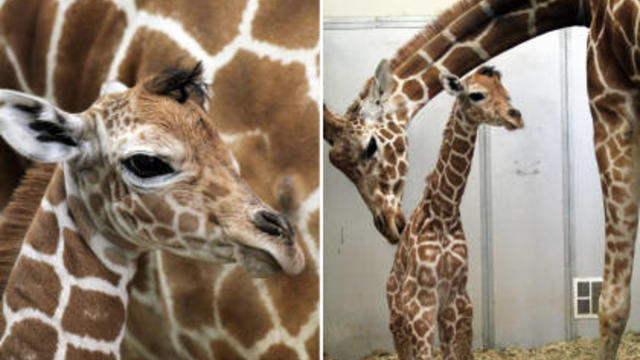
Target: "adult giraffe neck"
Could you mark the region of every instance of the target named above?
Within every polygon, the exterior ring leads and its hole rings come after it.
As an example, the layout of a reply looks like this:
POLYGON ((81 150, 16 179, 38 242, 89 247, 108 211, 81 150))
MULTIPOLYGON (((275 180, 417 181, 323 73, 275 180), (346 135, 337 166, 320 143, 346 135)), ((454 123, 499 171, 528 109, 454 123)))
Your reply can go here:
POLYGON ((397 85, 394 94, 404 98, 407 102, 410 114, 414 115, 443 89, 439 77, 441 73, 450 73, 460 76, 486 61, 519 44, 550 31, 577 25, 587 26, 590 20, 590 12, 586 0, 553 0, 532 2, 528 0, 474 0, 461 2, 444 13, 400 49, 391 61, 391 68, 397 85))
POLYGON ((111 241, 78 220, 72 192, 66 192, 63 172, 59 167, 54 174, 26 236, 3 295, 0 346, 0 358, 52 358, 78 357, 88 359, 102 359, 110 356, 120 358, 120 346, 124 336, 128 298, 127 286, 135 273, 135 260, 123 261, 122 254, 111 241))

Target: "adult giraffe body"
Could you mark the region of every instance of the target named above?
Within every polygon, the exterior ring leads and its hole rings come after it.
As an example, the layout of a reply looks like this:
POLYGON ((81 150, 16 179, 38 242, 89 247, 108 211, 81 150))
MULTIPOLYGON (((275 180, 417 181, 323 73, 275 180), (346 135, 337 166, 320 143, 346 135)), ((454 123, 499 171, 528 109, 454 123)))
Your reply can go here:
MULTIPOLYGON (((313 359, 319 355, 318 304, 319 283, 318 270, 318 119, 319 81, 318 77, 319 29, 317 1, 255 0, 237 1, 87 1, 7 0, 0 2, 0 87, 17 89, 39 95, 68 111, 81 111, 95 99, 103 81, 116 79, 130 86, 147 76, 168 66, 203 60, 204 80, 211 84, 210 115, 240 165, 241 174, 260 198, 280 211, 276 190, 284 177, 293 174, 300 203, 292 217, 294 229, 301 238, 308 266, 300 276, 254 279, 240 268, 206 264, 163 252, 157 252, 143 258, 133 281, 124 354, 126 358, 209 358, 250 359, 262 357, 313 359)), ((10 232, 26 231, 23 227, 7 224, 10 232)), ((2 163, 12 170, 16 163, 3 157, 2 163)), ((32 209, 40 206, 34 195, 29 203, 32 209)))
POLYGON ((406 161, 390 155, 396 149, 379 147, 377 156, 359 156, 371 152, 367 145, 384 138, 381 129, 406 126, 410 118, 442 90, 438 75, 449 73, 460 75, 508 49, 546 32, 570 26, 589 26, 587 66, 589 101, 594 123, 594 140, 604 199, 606 238, 604 280, 599 311, 601 343, 600 359, 614 359, 620 339, 629 315, 631 275, 638 218, 638 192, 640 168, 638 121, 640 102, 636 95, 640 87, 640 59, 637 48, 640 38, 637 25, 639 9, 636 1, 559 0, 537 1, 511 0, 473 0, 458 3, 402 48, 392 60, 388 72, 378 70, 344 117, 338 117, 325 110, 325 137, 332 145, 331 162, 351 178, 376 218, 376 226, 392 242, 396 242, 404 221, 400 214, 400 197, 406 171, 396 171, 400 163, 406 169, 406 161), (401 175, 389 177, 389 173, 401 175))

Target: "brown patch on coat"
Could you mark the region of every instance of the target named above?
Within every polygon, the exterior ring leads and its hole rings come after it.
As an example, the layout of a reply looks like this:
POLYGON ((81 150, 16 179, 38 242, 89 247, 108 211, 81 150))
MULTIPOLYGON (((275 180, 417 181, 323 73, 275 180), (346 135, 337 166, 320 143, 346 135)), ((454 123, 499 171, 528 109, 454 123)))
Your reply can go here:
POLYGON ((164 224, 168 225, 172 225, 173 220, 175 213, 173 209, 166 201, 163 197, 156 195, 150 194, 152 195, 145 195, 140 197, 145 206, 157 221, 164 224))
POLYGON ((228 65, 219 70, 212 85, 212 91, 215 95, 211 104, 211 116, 218 126, 219 131, 226 134, 235 134, 255 130, 263 132, 269 140, 267 144, 263 136, 249 136, 228 145, 242 166, 242 176, 259 197, 269 204, 276 205, 277 201, 272 191, 279 176, 264 176, 268 174, 286 174, 299 175, 302 181, 300 199, 306 199, 309 193, 318 187, 319 179, 318 153, 319 143, 319 109, 308 95, 309 90, 304 67, 298 63, 284 65, 279 62, 260 57, 247 51, 240 50, 228 65), (237 86, 240 82, 244 86, 237 86))
POLYGON ((150 224, 154 221, 153 218, 150 213, 141 206, 141 205, 136 202, 134 205, 133 214, 134 217, 139 220, 143 222, 143 223, 150 224))
POLYGON ((404 83, 402 90, 402 92, 408 96, 412 100, 416 101, 421 100, 424 96, 424 91, 421 84, 415 78, 404 83))
POLYGON ((179 228, 181 232, 187 232, 191 233, 196 231, 198 229, 199 223, 199 219, 195 216, 188 213, 184 213, 179 216, 179 228))
POLYGON ((64 244, 64 248, 63 257, 64 265, 68 272, 75 277, 79 278, 88 277, 98 277, 116 286, 120 280, 120 276, 107 268, 96 256, 94 252, 90 249, 83 239, 81 239, 78 233, 70 230, 67 228, 63 228, 64 244))
POLYGON ((58 300, 62 287, 53 267, 42 262, 22 257, 16 264, 10 276, 5 294, 7 305, 14 311, 27 308, 36 308, 49 316, 53 316, 58 304, 58 300))
POLYGON ((7 42, 13 50, 26 81, 33 92, 38 95, 43 95, 45 90, 46 74, 46 62, 49 45, 50 37, 57 8, 57 2, 52 0, 8 0, 0 12, 0 27, 7 42))
POLYGON ((175 232, 169 228, 161 226, 153 228, 153 234, 154 238, 163 243, 166 243, 171 240, 175 237, 175 232))
POLYGON ((215 323, 214 318, 215 307, 213 287, 218 273, 218 266, 198 262, 166 252, 161 252, 163 267, 173 271, 164 272, 173 302, 173 311, 177 320, 183 327, 196 330, 204 326, 209 326, 215 323))
MULTIPOLYGON (((502 17, 495 21, 495 25, 489 30, 487 34, 480 39, 480 45, 490 54, 494 54, 498 53, 500 49, 504 48, 506 42, 513 44, 518 44, 526 41, 529 37, 527 29, 528 27, 529 18, 528 14, 522 14, 520 15, 513 15, 502 17), (505 37, 505 29, 512 29, 510 32, 508 37, 505 37)), ((481 62, 473 62, 473 64, 478 64, 481 62)))
POLYGON ((5 340, 0 350, 0 358, 5 359, 53 359, 57 348, 57 331, 52 327, 36 319, 27 319, 13 325, 11 329, 11 333, 5 340))
POLYGON ((205 189, 204 190, 204 194, 209 196, 214 202, 217 198, 227 196, 230 192, 230 190, 228 189, 223 185, 215 181, 209 181, 205 189))
POLYGON ((260 299, 258 291, 249 278, 249 275, 240 268, 238 266, 228 275, 223 284, 215 304, 219 307, 219 311, 221 323, 228 332, 242 344, 247 347, 252 346, 255 342, 264 337, 272 326, 271 320, 266 308, 260 299))
POLYGON ((116 356, 113 354, 106 354, 101 352, 95 351, 91 351, 74 347, 73 345, 69 345, 67 349, 65 360, 84 360, 88 359, 95 360, 116 360, 116 356))
POLYGON ((136 0, 136 7, 174 19, 180 23, 184 28, 208 53, 213 54, 218 52, 238 35, 238 26, 241 20, 242 13, 246 6, 246 1, 228 1, 218 0, 202 1, 195 3, 187 1, 183 2, 178 2, 171 0, 136 0))
POLYGON ((205 349, 200 346, 200 345, 184 334, 179 334, 179 340, 180 344, 185 348, 190 356, 191 357, 198 360, 206 360, 209 358, 207 354, 205 349))
POLYGON ((214 340, 211 344, 211 348, 215 359, 236 360, 246 360, 242 356, 237 353, 230 345, 223 341, 219 340, 214 340))
POLYGON ((150 257, 156 255, 152 252, 145 252, 138 257, 137 266, 135 274, 129 285, 129 289, 135 289, 143 293, 147 292, 149 290, 148 283, 152 279, 149 279, 148 274, 149 274, 148 269, 151 265, 150 257))
MULTIPOLYGON (((156 313, 153 308, 137 301, 135 297, 131 297, 130 300, 127 313, 127 332, 134 334, 138 341, 143 344, 149 349, 152 349, 155 354, 162 354, 163 358, 170 359, 179 359, 178 355, 174 353, 174 348, 170 338, 166 324, 162 314, 156 313)), ((128 347, 127 338, 125 336, 124 344, 128 347)), ((162 301, 158 297, 157 301, 162 301)))
POLYGON ((289 48, 311 48, 315 46, 319 37, 319 2, 315 0, 260 0, 258 10, 253 20, 252 36, 256 39, 268 42, 289 48))
POLYGON ((58 171, 53 175, 52 175, 50 183, 47 187, 46 194, 46 198, 50 203, 51 205, 56 206, 66 199, 66 195, 64 181, 64 176, 62 171, 58 171))
POLYGON ((64 312, 61 323, 64 330, 80 336, 88 336, 100 340, 111 341, 115 340, 124 324, 125 318, 125 309, 123 303, 119 298, 95 291, 81 289, 72 285, 69 300, 64 312))
POLYGON ((124 11, 119 10, 114 3, 104 0, 79 1, 72 4, 66 12, 56 60, 58 64, 65 64, 55 68, 54 79, 56 99, 59 105, 68 111, 76 112, 84 110, 98 97, 101 84, 105 81, 109 67, 105 64, 110 64, 114 58, 116 49, 120 42, 126 26, 126 17, 124 11))
POLYGON ((266 352, 260 357, 260 360, 298 360, 297 354, 294 350, 283 344, 275 344, 268 348, 266 352))
POLYGON ((55 213, 40 208, 33 219, 32 224, 29 228, 25 238, 25 242, 30 245, 36 250, 45 254, 52 255, 56 251, 58 244, 59 225, 55 213))

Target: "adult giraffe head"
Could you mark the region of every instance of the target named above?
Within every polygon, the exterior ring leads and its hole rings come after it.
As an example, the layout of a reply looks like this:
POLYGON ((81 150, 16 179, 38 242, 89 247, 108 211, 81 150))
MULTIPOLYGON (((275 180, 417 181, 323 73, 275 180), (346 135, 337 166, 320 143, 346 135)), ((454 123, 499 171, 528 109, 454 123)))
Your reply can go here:
POLYGON ((357 187, 363 199, 373 214, 375 227, 393 244, 398 242, 406 222, 402 211, 401 202, 408 166, 406 126, 409 114, 404 99, 397 96, 391 97, 395 84, 388 61, 384 60, 377 67, 374 77, 367 82, 365 89, 342 116, 335 115, 324 106, 324 138, 331 145, 330 156, 331 163, 343 172, 357 187))
POLYGON ((0 90, 0 132, 3 138, 20 153, 36 161, 61 163, 64 169, 66 190, 72 214, 85 217, 80 223, 89 224, 89 231, 98 231, 118 245, 137 251, 165 249, 191 258, 214 262, 239 262, 255 276, 282 271, 290 275, 300 273, 305 265, 304 256, 289 221, 261 201, 241 178, 233 165, 232 155, 224 146, 212 122, 202 109, 206 89, 200 78, 201 68, 199 63, 193 69, 168 69, 145 80, 133 87, 109 86, 106 93, 84 112, 75 114, 68 113, 39 98, 9 90, 0 90))

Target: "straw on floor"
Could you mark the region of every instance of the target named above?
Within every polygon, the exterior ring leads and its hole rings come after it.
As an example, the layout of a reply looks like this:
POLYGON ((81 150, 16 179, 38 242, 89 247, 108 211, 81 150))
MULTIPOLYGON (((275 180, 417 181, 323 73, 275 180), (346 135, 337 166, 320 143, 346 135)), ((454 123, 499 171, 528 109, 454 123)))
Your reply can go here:
MULTIPOLYGON (((541 347, 528 349, 513 347, 502 349, 478 350, 474 352, 474 360, 593 360, 597 359, 598 339, 578 339, 570 342, 560 342, 546 345, 541 347)), ((624 335, 618 353, 618 360, 640 360, 640 332, 631 332, 624 335)), ((377 352, 360 360, 397 360, 397 355, 382 352, 377 352)), ((325 357, 324 360, 339 360, 329 357, 325 357)))

